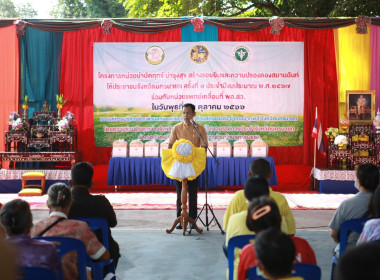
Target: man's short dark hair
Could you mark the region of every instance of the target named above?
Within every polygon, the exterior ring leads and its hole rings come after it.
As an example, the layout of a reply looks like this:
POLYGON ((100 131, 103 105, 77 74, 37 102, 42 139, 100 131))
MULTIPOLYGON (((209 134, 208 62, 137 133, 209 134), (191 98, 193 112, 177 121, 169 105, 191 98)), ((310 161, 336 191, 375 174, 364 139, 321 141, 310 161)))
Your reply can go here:
POLYGON ((334 272, 334 279, 341 280, 354 280, 359 279, 374 280, 380 279, 380 244, 376 242, 372 242, 368 243, 365 243, 349 249, 340 257, 339 262, 334 272))
POLYGON ((269 196, 269 188, 267 180, 264 178, 256 176, 257 177, 252 178, 248 178, 245 184, 244 189, 244 194, 246 197, 248 201, 250 201, 254 198, 257 198, 261 196, 269 196))
POLYGON ((271 277, 284 277, 290 275, 295 258, 295 246, 293 242, 289 236, 277 229, 271 228, 259 233, 255 241, 255 250, 257 257, 259 261, 266 270, 271 277))
POLYGON ((357 174, 356 174, 360 184, 362 186, 367 190, 371 192, 374 192, 377 187, 379 183, 379 169, 374 165, 370 163, 366 163, 368 164, 360 164, 357 170, 357 174))
POLYGON ((251 162, 250 167, 250 172, 252 177, 257 176, 264 177, 262 178, 269 179, 271 172, 270 163, 266 160, 263 158, 258 158, 251 162))
POLYGON ((89 186, 89 188, 92 184, 93 173, 93 169, 92 165, 88 162, 79 162, 72 166, 71 171, 71 181, 73 186, 78 185, 82 185, 89 186))
POLYGON ((187 107, 191 107, 192 111, 195 112, 195 105, 191 103, 185 103, 183 106, 183 108, 187 107))

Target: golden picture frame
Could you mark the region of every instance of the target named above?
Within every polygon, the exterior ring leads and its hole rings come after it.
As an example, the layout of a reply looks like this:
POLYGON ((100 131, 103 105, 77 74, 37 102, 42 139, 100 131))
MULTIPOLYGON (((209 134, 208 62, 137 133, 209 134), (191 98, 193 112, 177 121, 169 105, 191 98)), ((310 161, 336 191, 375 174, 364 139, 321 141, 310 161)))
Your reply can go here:
POLYGON ((346 93, 347 115, 351 123, 371 123, 375 117, 375 90, 347 90, 346 93))

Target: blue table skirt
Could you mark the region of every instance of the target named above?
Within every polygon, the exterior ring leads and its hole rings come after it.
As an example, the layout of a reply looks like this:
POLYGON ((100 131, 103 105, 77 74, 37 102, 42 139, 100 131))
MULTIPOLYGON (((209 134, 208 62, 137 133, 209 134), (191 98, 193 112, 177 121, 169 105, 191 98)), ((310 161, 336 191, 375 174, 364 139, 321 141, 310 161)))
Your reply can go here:
MULTIPOLYGON (((0 180, 0 193, 18 193, 22 188, 22 181, 20 180, 0 180)), ((49 188, 52 185, 56 183, 65 183, 66 185, 70 184, 68 180, 46 180, 45 185, 45 187, 46 193, 49 188)), ((34 182, 37 183, 41 182, 40 181, 28 180, 29 185, 30 184, 34 182)))
POLYGON ((335 193, 350 194, 350 193, 354 194, 358 192, 354 185, 354 181, 347 181, 327 180, 319 180, 319 193, 335 193))
MULTIPOLYGON (((167 177, 162 170, 161 165, 161 158, 111 158, 109 163, 107 181, 107 185, 123 185, 127 186, 144 185, 175 185, 175 182, 167 177)), ((216 163, 212 158, 207 158, 208 182, 208 188, 214 188, 218 186, 244 186, 246 180, 248 175, 250 164, 255 158, 218 158, 219 166, 216 163)), ((272 177, 269 182, 269 185, 278 185, 274 161, 272 157, 265 158, 270 162, 272 174, 272 177)), ((205 184, 205 170, 200 176, 200 188, 204 188, 205 184)))

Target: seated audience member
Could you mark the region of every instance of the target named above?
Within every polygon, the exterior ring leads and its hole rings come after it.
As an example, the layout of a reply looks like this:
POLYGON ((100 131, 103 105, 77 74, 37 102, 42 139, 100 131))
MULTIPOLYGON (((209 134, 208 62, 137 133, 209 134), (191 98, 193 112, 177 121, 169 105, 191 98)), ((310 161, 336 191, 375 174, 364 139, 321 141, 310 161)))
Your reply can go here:
POLYGON ((17 276, 16 256, 14 250, 11 245, 6 242, 5 240, 1 239, 0 240, 0 266, 1 280, 12 280, 19 279, 15 277, 17 276))
POLYGON ((271 280, 282 279, 280 280, 292 279, 296 280, 297 279, 301 280, 301 277, 292 277, 291 274, 295 258, 296 249, 294 244, 290 237, 277 229, 271 228, 260 232, 257 236, 255 243, 255 251, 257 258, 257 265, 264 276, 271 280))
POLYGON ((49 242, 39 240, 35 240, 30 237, 30 232, 32 225, 32 214, 28 202, 20 199, 15 199, 5 204, 1 209, 0 214, 1 218, 0 220, 5 229, 8 236, 6 240, 14 249, 14 250, 17 255, 16 264, 20 267, 40 267, 52 270, 58 275, 59 271, 59 257, 55 245, 49 242))
POLYGON ((380 279, 380 244, 373 242, 361 244, 356 247, 353 247, 344 252, 339 261, 335 269, 334 274, 334 279, 339 280, 356 280, 360 279, 371 280, 376 280, 380 279))
MULTIPOLYGON (((296 230, 295 225, 295 221, 285 196, 280 193, 276 192, 269 188, 269 196, 276 201, 279 208, 283 223, 282 227, 285 233, 290 235, 294 235, 296 230)), ((229 217, 234 214, 248 209, 249 203, 246 199, 244 195, 244 190, 238 190, 234 195, 224 215, 223 222, 223 226, 226 231, 228 227, 229 217)), ((257 176, 265 178, 269 181, 272 175, 269 162, 263 158, 258 158, 253 161, 250 165, 249 177, 253 177, 257 176)))
MULTIPOLYGON (((280 231, 281 217, 277 205, 271 198, 263 197, 253 199, 249 207, 246 223, 249 229, 257 234, 269 228, 274 228, 280 231)), ((256 266, 257 257, 254 249, 255 243, 245 245, 240 254, 240 259, 238 269, 238 280, 245 280, 248 269, 252 266, 256 266)), ((313 250, 305 239, 293 236, 291 238, 294 243, 296 250, 295 262, 300 263, 305 263, 316 264, 316 258, 313 250)))
MULTIPOLYGON (((5 239, 6 235, 6 232, 4 228, 1 224, 0 222, 0 240, 1 240, 5 239)), ((0 211, 2 207, 2 206, 1 202, 0 205, 0 211)))
MULTIPOLYGON (((241 235, 256 234, 249 229, 246 224, 247 214, 247 210, 244 210, 239 213, 234 214, 230 217, 227 229, 226 236, 226 240, 224 246, 224 251, 227 257, 227 249, 228 243, 231 238, 235 236, 241 235)), ((269 197, 269 190, 268 183, 266 179, 257 177, 258 178, 248 178, 248 179, 244 187, 244 193, 247 200, 250 201, 255 198, 262 196, 269 197)), ((240 250, 236 248, 235 252, 234 263, 234 279, 237 279, 237 271, 239 260, 239 256, 240 250)))
MULTIPOLYGON (((342 223, 345 221, 353 219, 366 218, 369 216, 369 207, 372 196, 379 182, 379 170, 374 164, 361 164, 356 171, 356 176, 355 185, 359 191, 355 196, 342 202, 335 213, 333 218, 329 225, 330 229, 330 234, 334 241, 338 243, 334 250, 334 255, 339 259, 339 233, 342 223)), ((356 232, 352 232, 348 235, 347 242, 347 249, 356 245, 359 236, 356 232)))
POLYGON ((357 244, 380 240, 380 188, 378 187, 377 187, 373 195, 373 210, 370 212, 373 212, 371 216, 374 219, 371 219, 365 223, 363 230, 358 240, 357 244))
MULTIPOLYGON (((72 199, 72 203, 68 218, 72 219, 79 218, 102 218, 106 220, 109 227, 115 227, 117 223, 116 215, 111 204, 105 196, 101 195, 90 195, 90 189, 93 185, 93 169, 91 164, 87 162, 80 162, 72 166, 71 171, 71 179, 69 183, 71 187, 72 199)), ((108 235, 110 256, 113 260, 116 268, 120 255, 119 250, 119 245, 112 237, 110 228, 108 228, 108 235)), ((99 241, 102 241, 101 233, 102 232, 96 233, 99 241)))
MULTIPOLYGON (((72 202, 70 189, 64 183, 56 183, 49 188, 48 193, 48 207, 50 211, 49 218, 41 221, 34 225, 32 229, 32 237, 41 236, 58 236, 75 238, 81 240, 84 244, 88 255, 94 260, 107 260, 110 258, 109 253, 105 248, 98 240, 94 233, 90 229, 86 222, 66 219, 72 202)), ((63 279, 77 279, 79 275, 75 253, 69 253, 62 258, 62 265, 63 279)))

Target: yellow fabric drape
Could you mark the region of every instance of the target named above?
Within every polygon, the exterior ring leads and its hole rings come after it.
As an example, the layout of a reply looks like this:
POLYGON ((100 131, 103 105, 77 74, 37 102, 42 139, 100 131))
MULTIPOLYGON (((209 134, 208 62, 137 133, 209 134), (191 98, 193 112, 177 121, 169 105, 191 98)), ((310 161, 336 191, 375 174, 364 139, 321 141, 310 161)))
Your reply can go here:
POLYGON ((0 28, 0 130, 2 134, 0 137, 0 151, 4 151, 4 131, 8 131, 8 120, 9 116, 13 111, 18 112, 19 90, 19 51, 18 40, 16 32, 16 28, 14 25, 8 27, 0 28))
POLYGON ((356 25, 352 25, 347 27, 334 30, 335 44, 337 63, 337 68, 339 111, 339 119, 346 110, 346 90, 370 90, 371 58, 370 35, 370 28, 367 28, 368 32, 367 34, 357 34, 356 29, 356 25))

